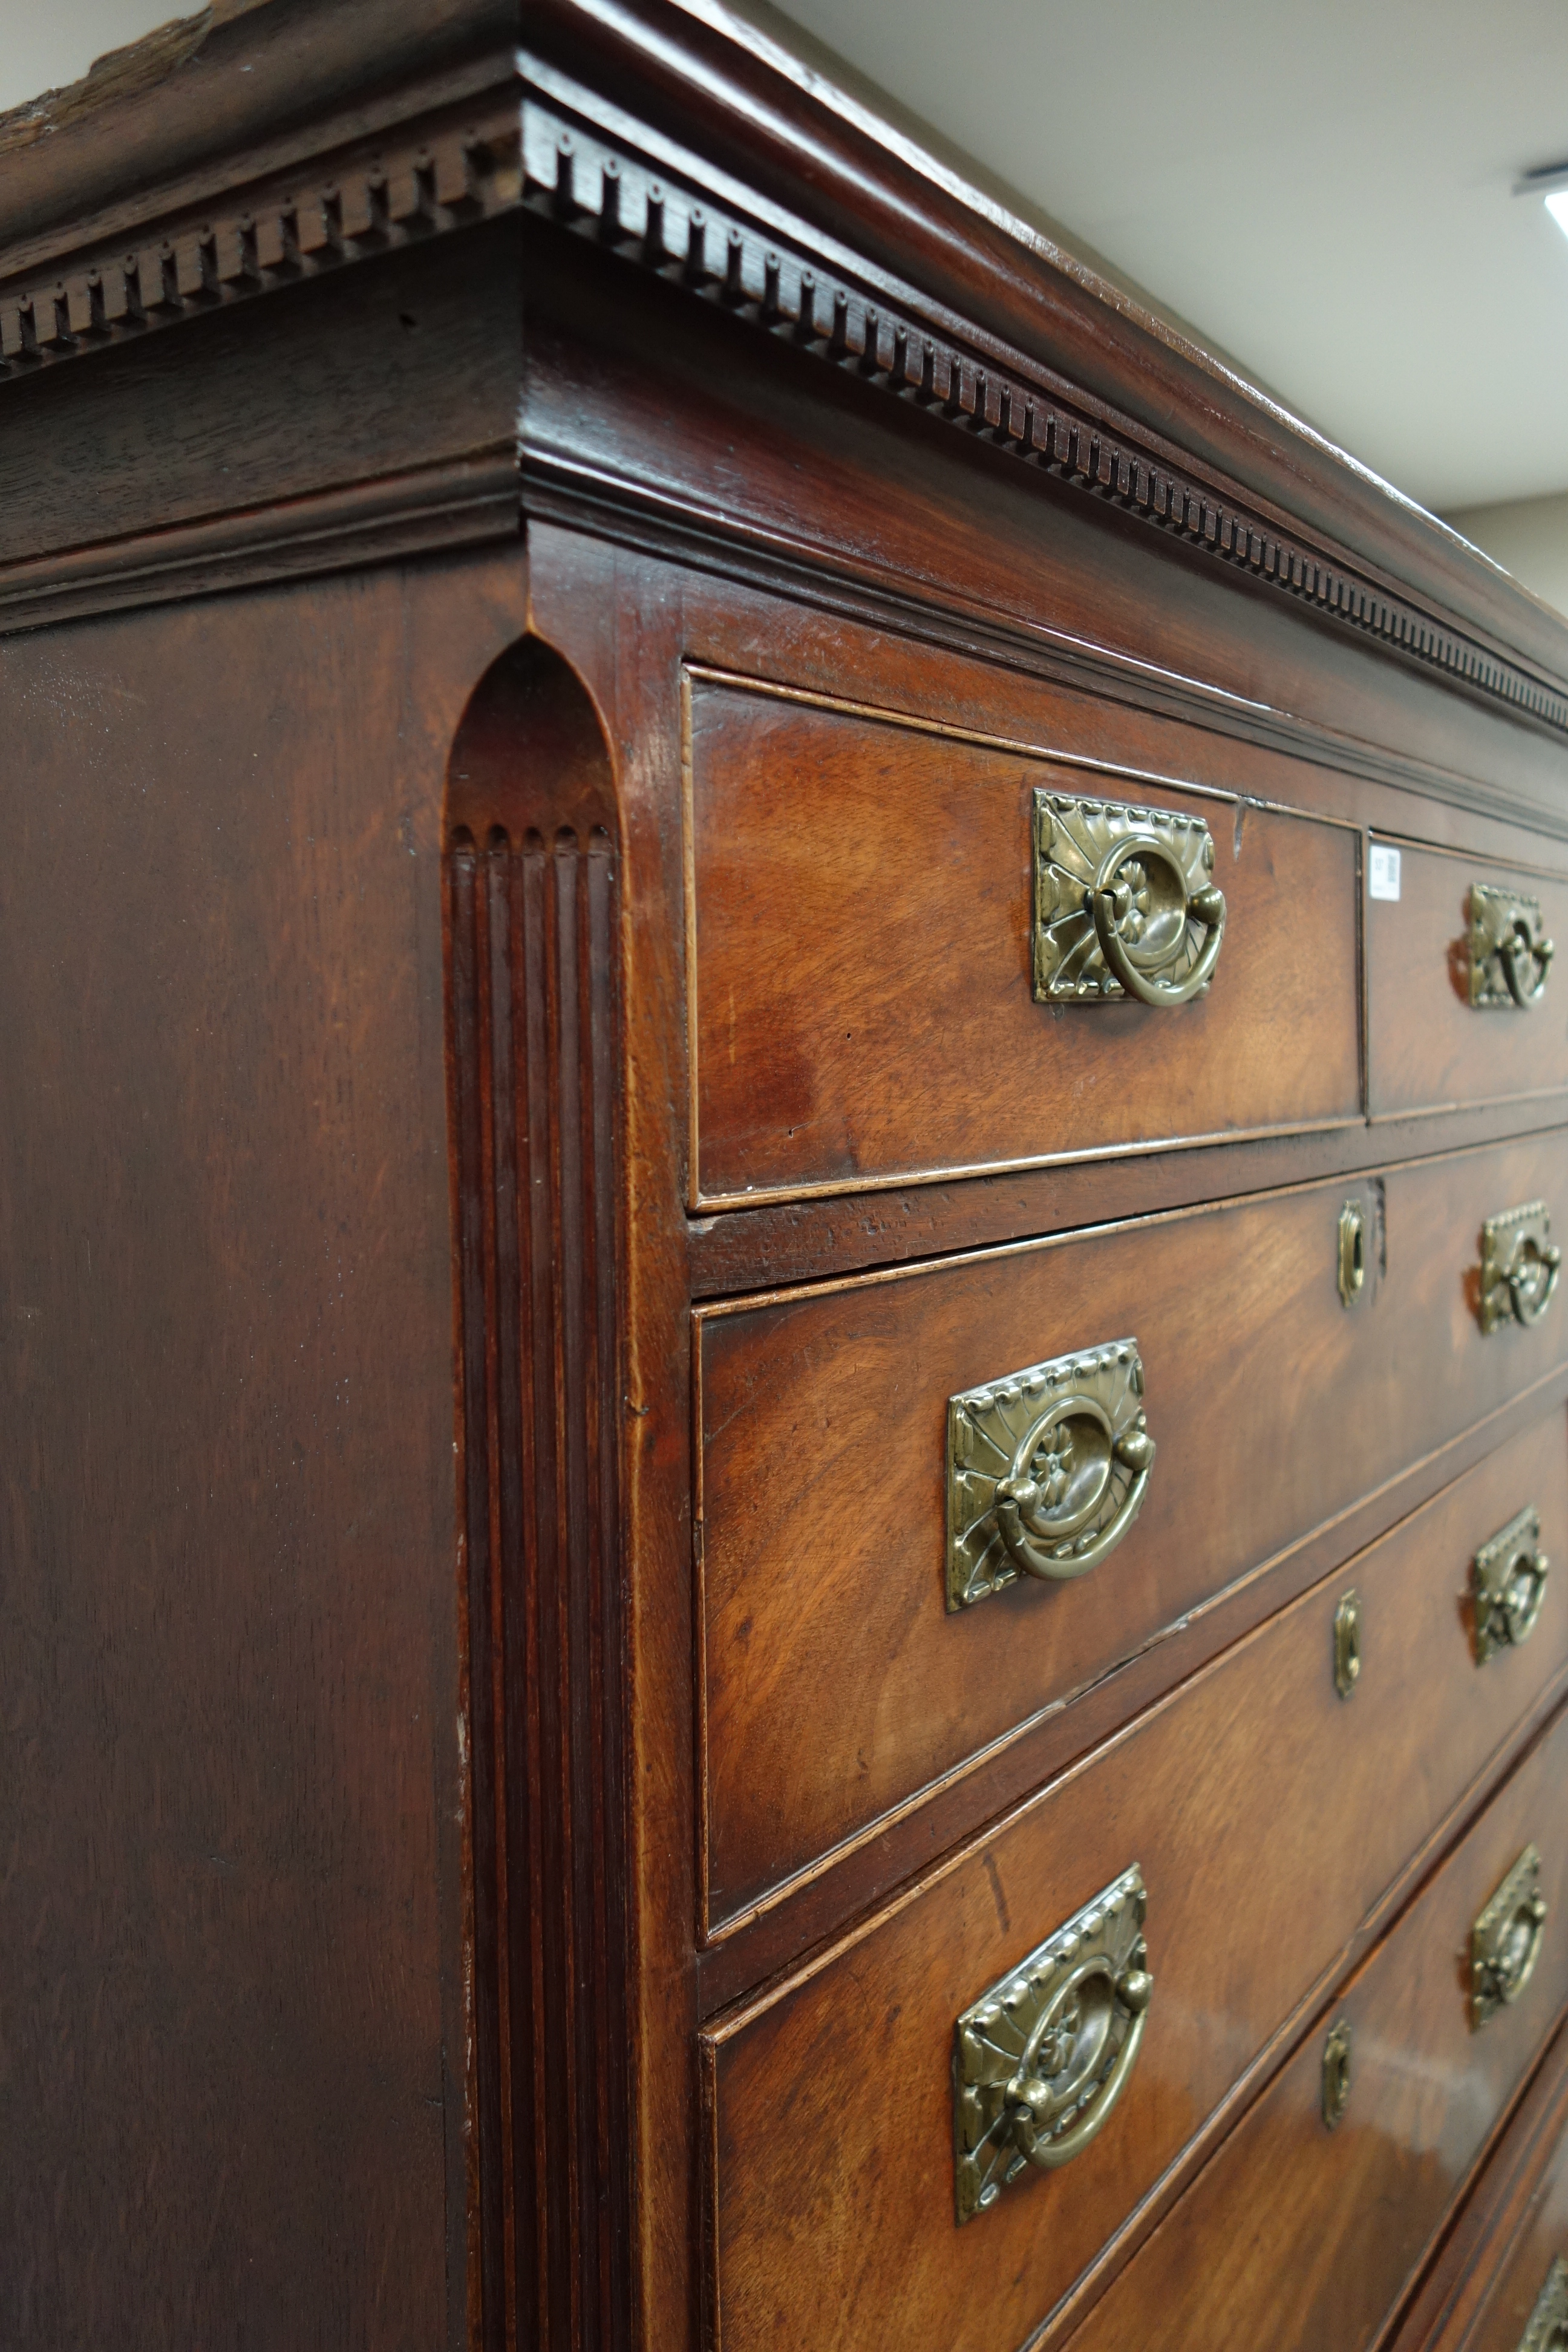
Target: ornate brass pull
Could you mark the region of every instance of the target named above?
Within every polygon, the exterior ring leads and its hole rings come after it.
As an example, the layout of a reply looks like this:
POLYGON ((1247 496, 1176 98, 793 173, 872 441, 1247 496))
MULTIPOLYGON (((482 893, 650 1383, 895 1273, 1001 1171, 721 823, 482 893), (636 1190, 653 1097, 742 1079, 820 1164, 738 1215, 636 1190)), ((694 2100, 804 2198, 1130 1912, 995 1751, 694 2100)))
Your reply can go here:
POLYGON ((1037 792, 1034 793, 1034 995, 1038 1002, 1111 1001, 1131 995, 1155 1008, 1183 1004, 1208 988, 1217 961, 1226 920, 1226 899, 1213 881, 1214 846, 1206 824, 1173 813, 1037 792))
POLYGON ((1555 946, 1552 940, 1542 936, 1540 904, 1534 898, 1474 882, 1469 892, 1469 994, 1471 1005, 1483 1008, 1502 1007, 1528 1010, 1542 1002, 1555 946))
POLYGON ((1222 941, 1226 917, 1224 895, 1211 883, 1189 895, 1186 879, 1178 862, 1152 832, 1128 835, 1110 849, 1097 875, 1093 900, 1095 927, 1105 961, 1124 990, 1152 1007, 1185 1003, 1209 984, 1222 941), (1194 919, 1206 932, 1202 949, 1189 968, 1179 973, 1174 968, 1185 961, 1189 920, 1194 919))
POLYGON ((1543 1601, 1550 1562, 1540 1548, 1540 1517, 1534 1507, 1527 1507, 1479 1549, 1472 1563, 1472 1592, 1477 1664, 1484 1664, 1501 1648, 1521 1645, 1534 1630, 1543 1601))
POLYGON ((1552 2262, 1516 2352, 1568 2352, 1568 2263, 1560 2257, 1552 2262))
POLYGON ((1079 2155, 1101 2130, 1122 2094, 1137 2057, 1152 1990, 1142 1928, 1147 1899, 1139 1868, 1134 1864, 963 2012, 957 2021, 953 2072, 957 2220, 962 2224, 988 2207, 1029 2168, 1054 2170, 1079 2155))
POLYGON ((1359 1594, 1353 1588, 1344 1594, 1337 1606, 1333 1621, 1333 1660, 1335 1685, 1340 1696, 1346 1699, 1352 1695, 1362 1671, 1361 1631, 1362 1605, 1359 1594))
POLYGON ((1473 2025, 1484 2026, 1501 2006, 1514 2004, 1526 1988, 1540 1955, 1548 1907, 1539 1890, 1540 1855, 1533 1843, 1525 1849, 1473 1925, 1471 1937, 1471 2010, 1473 2025))
POLYGON ((1352 2030, 1348 2020, 1341 2019, 1331 2030, 1325 2042, 1321 2073, 1321 2110, 1325 2125, 1330 2131, 1336 2129, 1347 2108, 1352 2084, 1352 2030))
POLYGON ((1489 1334, 1511 1318, 1527 1327, 1541 1319, 1555 1293, 1561 1264, 1562 1249, 1549 1241, 1550 1219, 1544 1202, 1536 1201, 1489 1220, 1483 1225, 1479 1307, 1482 1330, 1489 1334))
POLYGON ((1026 1575, 1053 1581, 1075 1580, 1095 1569, 1125 1536, 1142 1506, 1155 1450, 1142 1406, 1143 1374, 1135 1339, 1128 1339, 1077 1355, 1049 1360, 948 1400, 947 1606, 950 1612, 971 1606, 1026 1575))

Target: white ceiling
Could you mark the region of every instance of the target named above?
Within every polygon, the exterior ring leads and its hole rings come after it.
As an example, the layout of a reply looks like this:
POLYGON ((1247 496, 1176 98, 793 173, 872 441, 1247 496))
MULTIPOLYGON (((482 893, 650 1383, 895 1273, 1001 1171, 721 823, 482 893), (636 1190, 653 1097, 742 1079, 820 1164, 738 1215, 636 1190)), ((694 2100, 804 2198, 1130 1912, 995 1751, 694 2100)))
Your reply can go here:
POLYGON ((1538 200, 1510 194, 1520 171, 1568 158, 1568 4, 1556 0, 1098 0, 1091 9, 1039 0, 784 0, 785 14, 1232 354, 1320 429, 1420 502, 1441 511, 1568 488, 1568 242, 1538 200))

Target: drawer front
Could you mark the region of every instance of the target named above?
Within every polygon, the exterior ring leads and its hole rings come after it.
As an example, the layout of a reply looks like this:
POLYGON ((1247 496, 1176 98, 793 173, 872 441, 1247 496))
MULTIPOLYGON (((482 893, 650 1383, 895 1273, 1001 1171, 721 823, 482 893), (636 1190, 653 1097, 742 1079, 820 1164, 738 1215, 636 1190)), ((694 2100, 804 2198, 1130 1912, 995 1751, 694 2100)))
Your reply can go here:
MULTIPOLYGON (((1356 1562, 1363 1665, 1349 1699, 1337 1696, 1333 1665, 1345 1578, 1320 1586, 784 1989, 710 2038, 717 2279, 724 2352, 788 2342, 823 2352, 869 2352, 892 2325, 913 2352, 1011 2352, 1054 2305, 1154 2185, 1282 2022, 1341 1965, 1347 1940, 1568 1650, 1568 1607, 1553 1593, 1533 1639, 1495 1680, 1469 1662, 1459 1637, 1464 1546, 1532 1486, 1551 1493, 1553 1524, 1563 1525, 1564 1426, 1559 1416, 1433 1506, 1356 1562), (952 2067, 958 2018, 1132 1864, 1147 1890, 1146 1947, 1154 1986, 1140 2051, 1118 2107, 1081 2155, 1046 2179, 1032 2172, 960 2227, 952 2067), (1459 1650, 1459 1671, 1438 1664, 1446 1643, 1459 1650)), ((1527 2023, 1549 2014, 1568 1978, 1568 1935, 1558 1935, 1527 2023)), ((1529 1806, 1530 1833, 1560 1870, 1561 1807, 1555 1794, 1529 1806)), ((1451 1937, 1431 1962, 1459 2006, 1451 1937)), ((1510 2022, 1486 2046, 1512 2049, 1510 2022)), ((1560 1775, 1567 1735, 1551 1751, 1560 1775)))
POLYGON ((1347 1311, 1336 1282, 1343 1184, 1317 1187, 981 1256, 700 1318, 706 1891, 710 1927, 722 1922, 1038 1712, 1085 1687, 1218 1591, 1326 1522, 1568 1357, 1568 1308, 1556 1300, 1538 1323, 1482 1332, 1477 1308, 1482 1221, 1540 1194, 1559 1192, 1568 1218, 1568 1155, 1558 1139, 1396 1168, 1382 1181, 1387 1272, 1379 1264, 1376 1183, 1359 1187, 1369 1215, 1365 1290, 1347 1311), (973 1606, 950 1611, 946 1556, 949 1399, 1047 1359, 1129 1336, 1139 1343, 1148 1431, 1158 1445, 1139 1517, 1102 1563, 1073 1581, 1026 1575, 973 1606))
POLYGON ((1397 899, 1368 897, 1366 919, 1370 1108, 1374 1118, 1550 1095, 1568 1087, 1568 879, 1402 843, 1397 899), (1562 941, 1564 960, 1543 964, 1525 948, 1524 940, 1562 941), (1510 965, 1526 1005, 1519 1005, 1508 983, 1510 965))
MULTIPOLYGON (((1072 2338, 1073 2352, 1188 2352, 1198 2343, 1208 2352, 1361 2352, 1399 2300, 1493 2126, 1533 2061, 1568 1992, 1568 1831, 1561 1794, 1568 1757, 1568 1721, 1560 1717, 1554 1732, 1528 1757, 1435 1879, 1353 1978, 1328 2013, 1328 2028, 1349 2027, 1349 2085, 1341 2119, 1331 2131, 1324 2119, 1327 2030, 1313 2033, 1072 2338), (1521 1994, 1477 2028, 1464 1995, 1473 1921, 1530 1843, 1539 1847, 1547 1916, 1538 1962, 1521 1994)), ((1568 2253, 1568 2176, 1560 2167, 1555 2206, 1479 2339, 1466 2336, 1467 2352, 1516 2352, 1554 2250, 1568 2253)))
POLYGON ((1040 755, 698 676, 689 680, 689 849, 694 1182, 701 1202, 853 1187, 940 1171, 1026 1164, 1113 1148, 1352 1120, 1361 1109, 1357 961, 1358 835, 1340 824, 1231 802, 1053 762, 1040 755), (1032 856, 1036 791, 1171 812, 1208 824, 1227 915, 1210 990, 1184 1005, 1034 1001, 1032 856))
POLYGON ((1524 2226, 1500 2266, 1479 2316, 1461 2338, 1443 2334, 1440 2352, 1552 2352, 1568 2339, 1568 2134, 1563 2135, 1547 2163, 1524 2226), (1534 2319, 1541 2332, 1532 2339, 1526 2336, 1534 2319))

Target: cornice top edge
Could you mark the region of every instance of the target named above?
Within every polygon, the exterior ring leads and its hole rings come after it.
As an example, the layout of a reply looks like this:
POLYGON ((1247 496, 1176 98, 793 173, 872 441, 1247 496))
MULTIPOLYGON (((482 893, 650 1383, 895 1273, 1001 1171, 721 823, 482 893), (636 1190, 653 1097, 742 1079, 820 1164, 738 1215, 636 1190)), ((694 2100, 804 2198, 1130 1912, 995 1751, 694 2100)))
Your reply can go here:
POLYGON ((671 0, 675 8, 735 44, 963 207, 991 225, 1047 270, 1075 284, 1092 299, 1235 394, 1278 427, 1361 478, 1370 488, 1430 522, 1441 520, 1227 360, 1219 356, 1029 220, 797 56, 721 0, 671 0))
POLYGON ((202 221, 281 200, 295 184, 304 192, 329 180, 342 168, 443 133, 455 115, 490 131, 516 112, 515 62, 510 51, 482 58, 357 108, 350 114, 318 118, 243 150, 233 150, 175 179, 138 188, 135 194, 21 241, 0 246, 0 301, 37 278, 64 278, 95 266, 101 257, 174 236, 202 221))
POLYGON ((224 189, 288 159, 297 163, 505 75, 516 40, 517 0, 252 0, 252 5, 202 12, 212 20, 191 42, 176 45, 163 71, 136 72, 140 53, 168 49, 166 27, 97 67, 86 81, 57 94, 6 158, 0 200, 0 273, 9 277, 103 235, 115 236, 189 201, 217 201, 224 189), (85 102, 104 64, 117 67, 97 103, 85 102))
POLYGON ((161 208, 153 194, 130 220, 88 222, 69 247, 41 257, 31 270, 0 265, 0 392, 49 368, 362 261, 488 220, 517 207, 521 199, 520 134, 514 55, 421 86, 419 106, 399 105, 385 115, 312 125, 309 139, 230 159, 220 186, 157 192, 174 209, 161 208))
POLYGON ((921 289, 925 300, 967 320, 972 345, 1009 348, 1023 374, 1043 368, 1090 410, 1099 404, 1143 447, 1180 451, 1184 472, 1224 484, 1252 514, 1273 520, 1297 543, 1411 611, 1415 627, 1465 637, 1481 656, 1520 670, 1568 711, 1568 626, 1412 499, 982 194, 805 67, 789 71, 764 36, 741 24, 721 0, 537 0, 530 9, 530 44, 546 61, 668 139, 800 219, 812 254, 827 242, 857 251, 865 265, 921 289))
POLYGON ((522 127, 523 205, 532 213, 875 388, 1143 520, 1227 569, 1504 710, 1568 740, 1568 685, 1500 648, 1463 619, 1394 582, 1180 449, 1086 394, 1063 375, 833 238, 820 235, 722 168, 713 166, 544 60, 526 72, 522 127))

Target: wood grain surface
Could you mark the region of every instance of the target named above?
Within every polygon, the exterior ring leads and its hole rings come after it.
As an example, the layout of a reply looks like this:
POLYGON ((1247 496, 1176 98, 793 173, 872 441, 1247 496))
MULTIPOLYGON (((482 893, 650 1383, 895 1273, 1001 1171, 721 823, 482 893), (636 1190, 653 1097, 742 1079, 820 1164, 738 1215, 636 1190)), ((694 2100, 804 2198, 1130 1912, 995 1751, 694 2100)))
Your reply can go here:
POLYGON ((14 2260, 0 2284, 0 2338, 20 2345, 261 2343, 412 2348, 463 2340, 467 2222, 461 2197, 465 2096, 450 1257, 442 1049, 438 815, 445 754, 476 669, 521 624, 516 577, 477 564, 195 604, 0 648, 7 735, 0 1197, 5 1268, 6 1637, 0 1646, 6 1832, 0 1959, 7 1996, 0 2218, 14 2260))
MULTIPOLYGON (((1519 2352, 1536 2304, 1554 2263, 1568 2260, 1568 2138, 1561 2137, 1532 2196, 1523 2227, 1476 2324, 1462 2338, 1465 2352, 1519 2352)), ((1444 2339, 1440 2352, 1455 2352, 1454 2339, 1444 2339)))
POLYGON ((715 1927, 1038 1713, 1082 1690, 1212 1595, 1331 1518, 1568 1356, 1568 1313, 1555 1305, 1538 1326, 1481 1335, 1473 1307, 1483 1217, 1563 1186, 1563 1150, 1553 1139, 1392 1169, 1382 1181, 1386 1271, 1376 1261, 1376 1198, 1366 1195, 1374 1267, 1366 1297, 1347 1312, 1336 1288, 1337 1225, 1347 1188, 1332 1185, 973 1258, 700 1317, 709 1918, 715 1927), (947 1613, 943 1576, 947 1398, 1044 1359, 1130 1336, 1139 1340, 1156 1456, 1142 1516, 1102 1566, 1076 1583, 1026 1580, 956 1615, 947 1613))
MULTIPOLYGON (((1293 2011, 1322 1997, 1363 1916, 1470 1790, 1537 1693, 1561 1675, 1568 1612, 1560 1603, 1552 1647, 1525 1648, 1492 1680, 1472 1662, 1461 1606, 1468 1554, 1533 1486, 1546 1489, 1557 1525, 1568 1506, 1563 1423, 1556 1416, 1252 1637, 812 1967, 711 2032, 716 2293, 723 2352, 785 2339, 845 2352, 879 2342, 895 2310, 904 2342, 947 2352, 1022 2341, 1128 2221, 1293 2011), (1147 1939, 1156 1989, 1142 2050, 1119 2109, 1091 2146, 1058 2176, 1012 2191, 966 2228, 953 2226, 951 2059, 954 2019, 998 1978, 1135 1861, 1149 1890, 1147 1939), (1363 1599, 1364 1664, 1351 1699, 1337 1696, 1332 1675, 1333 1612, 1352 1581, 1363 1599)), ((1565 1730, 1531 1789, 1532 1822, 1492 1871, 1500 1879, 1528 1834, 1541 1842, 1553 1889, 1568 1888, 1568 1843, 1552 1842, 1554 1777, 1568 1748, 1565 1730)), ((1491 2042, 1522 2055, 1568 1989, 1568 1939, 1558 1940, 1530 2017, 1491 2042)), ((1461 2010, 1447 1942, 1433 1962, 1461 2010)))
POLYGON ((1132 310, 963 201, 756 47, 668 0, 537 0, 525 27, 497 0, 259 0, 166 37, 163 76, 7 133, 0 230, 0 684, 9 855, 0 887, 6 1454, 0 2345, 671 2352, 752 2348, 1011 2352, 1058 2297, 1129 2257, 1559 1702, 1565 1622, 1557 1582, 1531 1649, 1475 1670, 1459 1604, 1468 1551, 1532 1490, 1563 1554, 1563 1318, 1481 1339, 1472 1297, 1480 1219, 1562 1182, 1561 1098, 1516 1092, 1525 1023, 1485 1054, 1510 1108, 1478 1118, 1468 1074, 1428 1105, 1448 1017, 1376 968, 1372 1057, 1409 1114, 1368 1127, 1359 864, 1369 834, 1563 872, 1568 635, 1501 574, 1132 310), (952 2227, 947 2057, 954 2011, 1136 1851, 1152 1880, 1156 2021, 1120 2134, 963 2234, 952 2227), (1144 1520, 1089 1587, 942 1612, 941 1428, 955 1388, 1123 1330, 1142 1343, 1160 1456, 1144 1520), (1210 815, 1232 922, 1214 992, 1181 1015, 1037 1008, 1027 992, 1028 791, 1037 776, 1210 815), (691 196, 745 219, 738 253, 853 284, 856 355, 707 270, 691 196), (546 77, 627 152, 657 142, 670 234, 618 221, 587 149, 519 147, 546 77), (944 400, 898 392, 867 295, 961 353, 944 400), (1327 1675, 1336 1561, 1363 1559, 1366 1679, 1347 1706, 1327 1675), (1348 1316, 1333 1290, 1334 1222, 1356 1191, 1380 1234, 1370 1295, 1348 1316), (1021 462, 1013 394, 1027 376, 1073 425, 1021 462))
POLYGON ((1156 786, 698 678, 691 687, 695 1159, 700 1200, 874 1181, 917 1171, 1047 1159, 1107 1145, 1331 1122, 1360 1116, 1356 838, 1347 831, 1267 810, 1246 812, 1156 786), (1177 811, 1209 824, 1228 914, 1210 993, 1177 1009, 1135 1003, 1042 1005, 1031 999, 1031 807, 1035 791, 1177 811))
MULTIPOLYGON (((1491 2306, 1519 2250, 1521 2232, 1529 2227, 1558 2175, 1568 2117, 1568 2024, 1566 2021, 1552 2036, 1486 2161, 1390 2333, 1381 2339, 1390 2352, 1463 2352, 1491 2306)), ((1526 2303, 1512 2337, 1505 2336, 1504 2352, 1515 2352, 1531 2305, 1526 2303)))
POLYGON ((1524 648, 1547 674, 1568 675, 1556 621, 1415 508, 1388 496, 1384 486, 1190 347, 1078 261, 1011 234, 989 205, 974 206, 946 175, 931 172, 808 75, 781 75, 764 43, 740 45, 700 20, 672 20, 658 0, 636 0, 612 20, 575 0, 541 0, 531 19, 531 37, 542 55, 592 85, 606 82, 689 147, 790 207, 796 218, 858 250, 875 266, 929 289, 938 300, 1030 352, 1166 445, 1187 448, 1204 467, 1245 483, 1275 511, 1297 511, 1316 537, 1334 535, 1388 573, 1419 583, 1423 601, 1438 609, 1452 602, 1490 639, 1524 648))
POLYGON ((529 636, 493 664, 470 701, 451 751, 446 824, 448 1034, 462 1379, 459 1426, 472 1775, 479 2269, 476 2341, 499 2352, 514 2337, 616 2352, 629 2329, 629 2218, 623 2156, 628 2129, 625 1570, 621 1537, 618 900, 615 795, 608 748, 585 688, 558 654, 529 636))
MULTIPOLYGON (((1071 2340, 1076 2352, 1118 2352, 1132 2342, 1151 2352, 1186 2352, 1198 2342, 1219 2352, 1363 2352, 1401 2297, 1489 2135, 1568 1998, 1568 1848, 1559 1792, 1568 1760, 1568 1725, 1563 1720, 1526 1759, 1441 1871, 1316 2023, 1286 2069, 1071 2340), (1552 1907, 1541 1959, 1518 2002, 1473 2028, 1466 1998, 1470 1924, 1528 1843, 1542 1849, 1542 1890, 1552 1907), (1322 2115, 1322 2051, 1327 2026, 1342 2019, 1352 2031, 1352 2083, 1343 2119, 1331 2133, 1322 2115)), ((1530 2305, 1509 2333, 1523 2289, 1504 2284, 1496 2318, 1472 2342, 1479 2352, 1516 2352, 1530 2305)), ((1543 2244, 1568 2223, 1568 2203, 1542 2206, 1542 2232, 1519 2257, 1527 2273, 1543 2244)))
POLYGON ((1399 900, 1367 900, 1365 931, 1368 1003, 1369 1106, 1374 1119, 1446 1109, 1458 1104, 1560 1095, 1568 1085, 1568 988, 1549 975, 1541 1003, 1527 1011, 1472 1007, 1468 1000, 1468 894, 1472 881, 1535 898, 1545 935, 1568 938, 1568 880, 1561 873, 1507 866, 1406 845, 1402 845, 1399 900))
POLYGON ((891 639, 908 633, 994 655, 1001 667, 1077 675, 1145 709, 1167 709, 1248 739, 1342 747, 1356 765, 1389 749, 1426 767, 1434 795, 1563 834, 1557 744, 1363 642, 1302 623, 1301 614, 1186 547, 946 425, 748 326, 531 215, 523 224, 523 265, 531 298, 525 359, 524 500, 531 511, 571 528, 613 527, 634 546, 705 569, 716 545, 742 580, 863 617, 891 639))

